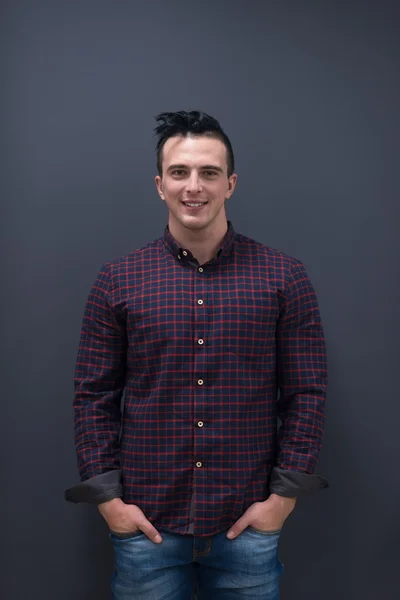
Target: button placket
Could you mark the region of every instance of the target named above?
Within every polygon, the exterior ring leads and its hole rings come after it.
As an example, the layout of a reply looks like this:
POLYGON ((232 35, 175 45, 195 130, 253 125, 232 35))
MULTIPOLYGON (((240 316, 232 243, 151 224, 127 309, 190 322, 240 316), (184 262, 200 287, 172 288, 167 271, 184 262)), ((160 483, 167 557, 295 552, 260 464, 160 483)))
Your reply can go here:
POLYGON ((207 304, 207 290, 208 278, 204 272, 203 267, 198 267, 194 272, 194 300, 193 304, 194 308, 194 337, 193 342, 194 346, 194 362, 195 384, 193 412, 194 421, 193 425, 195 429, 194 444, 193 450, 195 459, 200 458, 195 462, 196 478, 202 479, 206 473, 204 466, 204 460, 206 460, 205 449, 205 445, 207 442, 206 429, 204 423, 207 418, 206 408, 207 404, 207 397, 210 392, 207 388, 207 382, 208 370, 207 361, 208 357, 207 338, 208 332, 207 321, 208 317, 207 304))
MULTIPOLYGON (((206 366, 205 343, 205 338, 200 334, 204 334, 206 327, 206 311, 203 310, 204 306, 204 286, 205 280, 201 277, 195 277, 195 295, 197 304, 197 308, 195 310, 195 331, 201 335, 194 339, 198 348, 202 347, 202 353, 196 353, 195 358, 195 372, 199 373, 200 375, 197 380, 197 386, 204 386, 204 378, 202 375, 205 371, 206 366)), ((197 271, 201 271, 203 270, 200 266, 197 271)))

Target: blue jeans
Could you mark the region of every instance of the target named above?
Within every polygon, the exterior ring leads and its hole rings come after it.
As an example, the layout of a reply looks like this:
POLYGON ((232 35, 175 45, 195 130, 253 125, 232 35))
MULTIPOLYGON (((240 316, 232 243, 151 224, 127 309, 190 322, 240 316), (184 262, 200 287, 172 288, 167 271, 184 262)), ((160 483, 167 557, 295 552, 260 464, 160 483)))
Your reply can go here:
POLYGON ((246 599, 279 600, 279 577, 283 568, 278 556, 279 532, 260 532, 248 526, 235 540, 227 540, 225 531, 209 537, 198 537, 190 535, 182 535, 160 530, 163 540, 161 544, 156 544, 151 541, 141 532, 124 538, 112 533, 110 537, 114 545, 115 559, 115 568, 112 580, 112 600, 190 600, 195 589, 200 600, 231 600, 246 599))

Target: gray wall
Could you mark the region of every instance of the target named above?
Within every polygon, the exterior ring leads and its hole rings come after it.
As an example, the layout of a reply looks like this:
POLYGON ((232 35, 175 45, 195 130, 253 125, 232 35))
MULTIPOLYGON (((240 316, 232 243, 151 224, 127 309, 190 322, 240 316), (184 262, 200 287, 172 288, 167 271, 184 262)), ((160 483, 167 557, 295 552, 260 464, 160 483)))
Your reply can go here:
POLYGON ((94 508, 66 504, 62 490, 77 481, 72 428, 72 379, 84 302, 100 265, 161 235, 168 215, 154 190, 154 115, 161 111, 200 108, 218 117, 231 138, 237 155, 238 187, 227 208, 236 230, 304 260, 317 290, 328 342, 330 379, 327 431, 318 471, 329 478, 332 488, 300 501, 281 538, 281 553, 286 569, 282 582, 282 600, 350 600, 400 597, 398 570, 400 558, 398 392, 399 328, 399 159, 399 11, 397 2, 211 1, 86 2, 9 0, 1 4, 2 158, 1 162, 2 324, 1 512, 2 516, 0 596, 6 600, 106 600, 113 557, 105 526, 94 508))

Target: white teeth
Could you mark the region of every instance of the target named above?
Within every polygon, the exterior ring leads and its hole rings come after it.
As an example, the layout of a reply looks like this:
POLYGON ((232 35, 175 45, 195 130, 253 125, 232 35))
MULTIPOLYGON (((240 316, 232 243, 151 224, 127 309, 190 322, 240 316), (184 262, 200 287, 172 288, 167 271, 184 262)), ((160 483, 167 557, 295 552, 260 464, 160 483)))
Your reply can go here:
POLYGON ((203 205, 205 203, 185 203, 186 206, 193 207, 199 207, 203 205))

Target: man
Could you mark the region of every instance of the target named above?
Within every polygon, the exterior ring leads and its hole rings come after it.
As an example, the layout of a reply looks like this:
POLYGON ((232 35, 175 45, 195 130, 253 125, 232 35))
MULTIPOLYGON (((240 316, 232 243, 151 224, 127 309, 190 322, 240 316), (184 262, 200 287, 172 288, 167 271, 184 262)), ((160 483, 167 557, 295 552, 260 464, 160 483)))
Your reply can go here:
POLYGON ((323 479, 313 474, 322 440, 327 379, 324 340, 316 296, 302 262, 236 233, 226 217, 225 204, 234 191, 237 179, 231 143, 216 120, 203 112, 162 113, 157 117, 158 159, 157 191, 169 210, 168 226, 161 238, 115 261, 104 264, 91 290, 85 310, 75 376, 75 426, 77 455, 82 483, 65 492, 69 501, 95 503, 108 525, 115 552, 115 568, 112 584, 114 600, 189 600, 195 582, 200 599, 230 600, 241 598, 278 600, 281 566, 277 551, 280 532, 301 491, 327 486, 323 479), (122 420, 120 408, 122 392, 126 391, 122 420))

